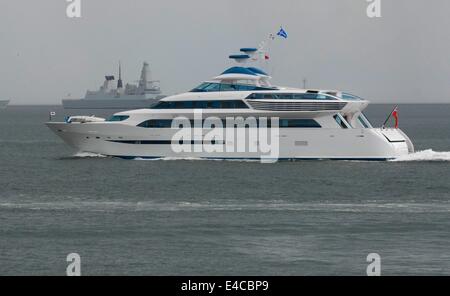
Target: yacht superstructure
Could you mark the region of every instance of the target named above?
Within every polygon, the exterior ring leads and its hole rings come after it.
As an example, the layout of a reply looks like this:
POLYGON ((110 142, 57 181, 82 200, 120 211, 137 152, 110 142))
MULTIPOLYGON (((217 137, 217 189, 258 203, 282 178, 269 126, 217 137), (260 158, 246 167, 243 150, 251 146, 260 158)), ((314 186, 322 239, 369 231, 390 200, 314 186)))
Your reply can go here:
POLYGON ((160 83, 156 80, 151 80, 151 74, 148 63, 144 62, 141 72, 141 75, 137 85, 128 83, 124 86, 123 84, 121 70, 121 66, 119 63, 119 76, 116 83, 114 75, 107 75, 103 84, 97 91, 87 91, 85 97, 81 99, 63 99, 62 104, 65 109, 121 109, 126 110, 132 109, 145 108, 157 102, 161 98, 165 96, 161 95, 160 83))
POLYGON ((400 129, 374 128, 363 113, 369 101, 345 92, 334 90, 303 89, 272 86, 269 75, 260 69, 253 67, 236 66, 228 69, 220 75, 202 83, 197 87, 188 92, 163 98, 153 107, 116 113, 110 119, 80 120, 70 118, 65 122, 48 122, 48 127, 70 145, 81 151, 96 153, 125 158, 158 158, 165 157, 188 158, 229 159, 337 159, 383 160, 396 158, 414 151, 413 143, 400 129))

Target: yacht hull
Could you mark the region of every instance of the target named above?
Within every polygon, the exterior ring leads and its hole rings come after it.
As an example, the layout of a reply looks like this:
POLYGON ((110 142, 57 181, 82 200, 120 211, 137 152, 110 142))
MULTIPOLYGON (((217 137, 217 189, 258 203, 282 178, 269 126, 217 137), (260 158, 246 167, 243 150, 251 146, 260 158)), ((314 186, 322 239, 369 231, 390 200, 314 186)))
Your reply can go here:
POLYGON ((121 124, 102 124, 94 123, 74 124, 49 122, 47 126, 67 143, 78 151, 94 153, 123 158, 160 158, 164 157, 177 158, 235 159, 272 159, 276 160, 287 159, 330 159, 353 160, 384 160, 393 159, 413 152, 414 148, 410 140, 399 129, 334 129, 323 128, 319 129, 309 128, 280 128, 277 140, 278 148, 265 153, 257 152, 244 152, 230 151, 223 147, 222 151, 207 152, 201 149, 184 152, 178 152, 174 151, 171 140, 177 130, 167 129, 147 129, 121 124))

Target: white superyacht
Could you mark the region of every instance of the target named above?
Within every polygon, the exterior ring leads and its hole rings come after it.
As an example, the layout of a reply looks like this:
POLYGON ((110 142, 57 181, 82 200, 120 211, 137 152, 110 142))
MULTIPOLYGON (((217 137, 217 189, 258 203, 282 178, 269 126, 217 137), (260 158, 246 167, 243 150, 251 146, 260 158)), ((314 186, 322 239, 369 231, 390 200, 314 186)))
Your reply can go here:
POLYGON ((141 75, 137 85, 127 83, 124 87, 121 74, 121 66, 119 63, 119 76, 116 83, 114 75, 107 75, 103 84, 97 91, 87 91, 85 97, 81 99, 63 99, 62 104, 65 109, 120 109, 127 110, 141 108, 145 108, 151 106, 161 98, 165 96, 161 95, 160 83, 156 80, 151 80, 151 74, 148 63, 144 62, 141 72, 141 75))
MULTIPOLYGON (((388 160, 414 152, 413 144, 403 131, 397 128, 374 128, 363 113, 369 102, 357 96, 342 91, 292 88, 271 85, 269 75, 260 69, 253 67, 236 66, 226 70, 220 75, 202 83, 197 87, 188 92, 163 98, 156 105, 146 108, 116 113, 108 119, 91 116, 72 116, 64 122, 48 122, 47 126, 68 144, 80 151, 130 159, 137 158, 195 158, 218 159, 327 159, 350 160, 388 160)), ((248 49, 244 49, 244 55, 229 56, 237 61, 249 59, 248 49)))

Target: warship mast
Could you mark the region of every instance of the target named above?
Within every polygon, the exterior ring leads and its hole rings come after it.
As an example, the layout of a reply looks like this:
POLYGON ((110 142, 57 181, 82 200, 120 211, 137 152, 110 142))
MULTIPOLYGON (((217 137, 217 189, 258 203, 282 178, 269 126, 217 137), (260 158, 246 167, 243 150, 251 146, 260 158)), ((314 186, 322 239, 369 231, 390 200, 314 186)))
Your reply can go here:
POLYGON ((119 60, 119 76, 117 84, 117 89, 119 89, 123 88, 123 84, 121 76, 121 63, 119 60))

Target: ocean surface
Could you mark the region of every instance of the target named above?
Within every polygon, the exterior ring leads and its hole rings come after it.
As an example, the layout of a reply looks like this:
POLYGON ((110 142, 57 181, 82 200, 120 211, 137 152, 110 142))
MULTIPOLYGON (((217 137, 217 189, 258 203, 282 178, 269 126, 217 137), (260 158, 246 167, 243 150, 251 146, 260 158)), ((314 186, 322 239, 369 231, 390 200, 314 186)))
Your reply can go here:
MULTIPOLYGON (((81 256, 81 271, 83 275, 366 275, 368 253, 378 253, 381 257, 381 275, 450 275, 450 105, 400 105, 400 126, 411 138, 419 152, 399 160, 386 162, 336 161, 300 161, 269 164, 241 161, 175 160, 122 160, 73 151, 43 125, 50 111, 56 111, 59 119, 70 113, 105 115, 113 111, 66 112, 57 106, 12 106, 0 111, 0 275, 65 275, 67 265, 66 256, 74 251, 81 256)), ((393 105, 371 105, 365 114, 379 127, 393 105)))

